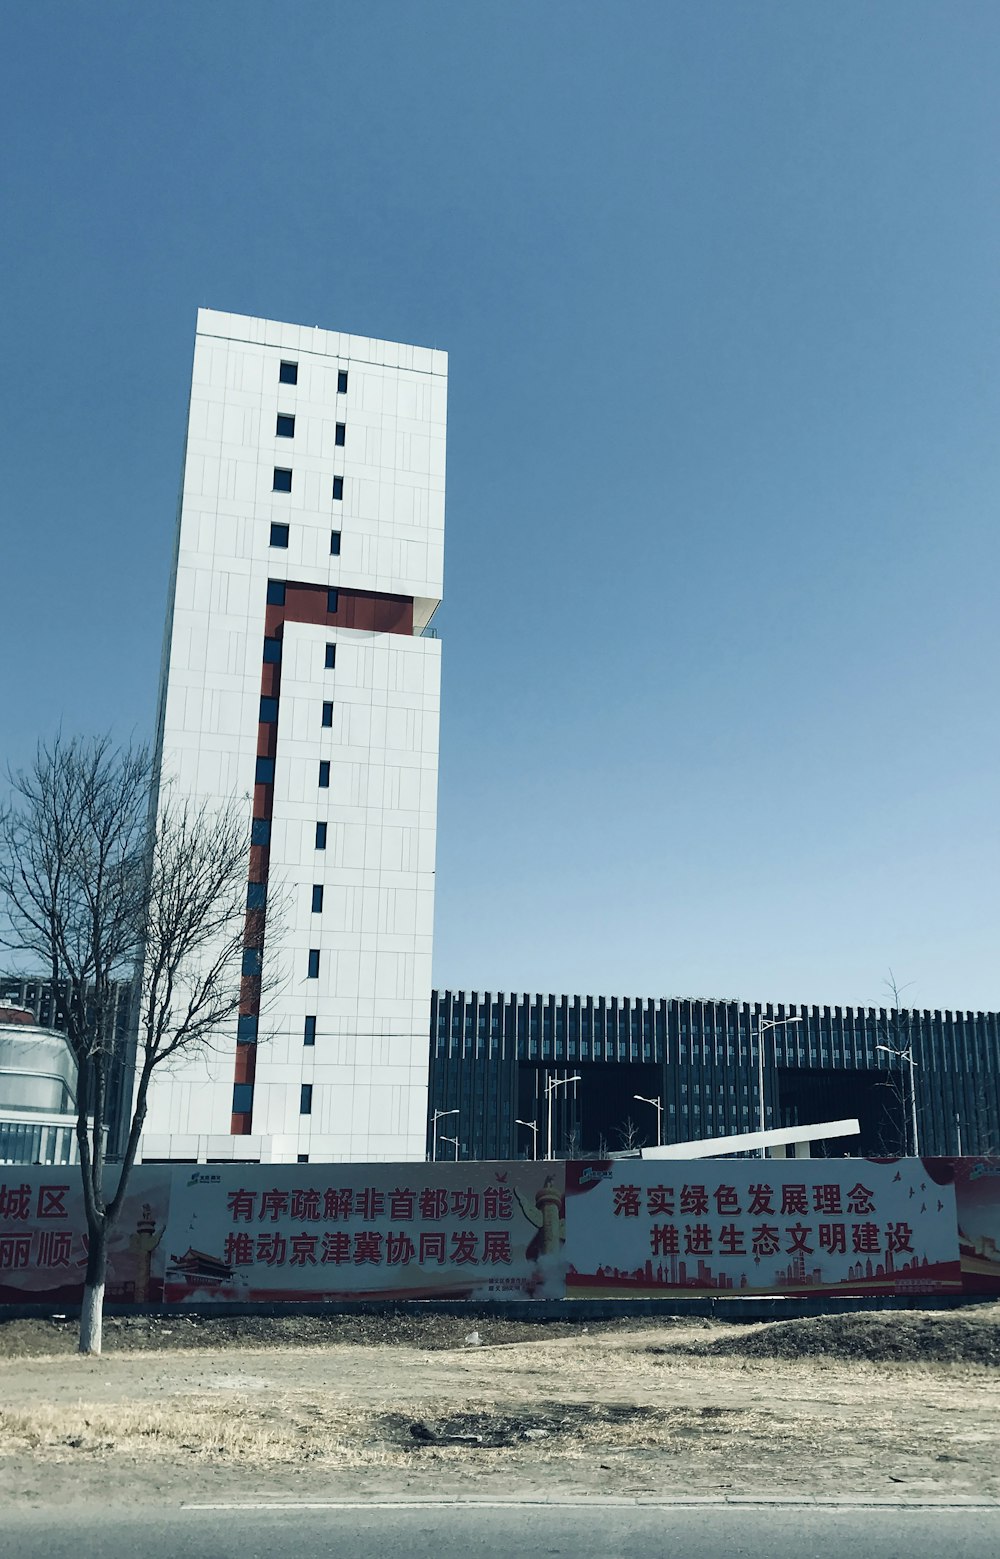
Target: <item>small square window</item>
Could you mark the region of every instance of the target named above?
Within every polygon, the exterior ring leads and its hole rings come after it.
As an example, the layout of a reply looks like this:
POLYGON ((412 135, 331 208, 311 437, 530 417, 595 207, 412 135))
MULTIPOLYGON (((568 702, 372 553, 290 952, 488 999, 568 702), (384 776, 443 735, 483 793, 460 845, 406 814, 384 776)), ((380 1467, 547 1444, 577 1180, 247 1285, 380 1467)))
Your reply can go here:
POLYGON ((247 911, 262 910, 266 905, 266 884, 262 882, 252 882, 248 884, 247 897, 247 911))
POLYGON ((307 1115, 312 1113, 312 1106, 313 1084, 302 1084, 300 1092, 300 1114, 307 1115))
POLYGON ((310 949, 308 955, 308 978, 315 979, 319 977, 320 955, 319 949, 310 949))
POLYGON ((279 492, 290 493, 292 489, 292 470, 287 468, 273 468, 273 491, 279 492))
POLYGON ((315 1046, 316 1034, 316 1015, 305 1016, 304 1025, 303 1043, 305 1047, 311 1047, 315 1046))
POLYGON ((341 531, 331 531, 330 548, 330 555, 339 556, 341 552, 341 531))
POLYGON ((329 788, 330 784, 330 762, 322 759, 319 763, 318 788, 329 788))
POLYGON ((315 846, 317 850, 325 850, 327 846, 327 825, 324 821, 316 823, 315 842, 315 846))
POLYGON ((267 593, 266 598, 267 604, 280 605, 284 606, 286 587, 284 581, 269 579, 267 586, 267 593))
POLYGON ((272 523, 270 527, 270 534, 269 543, 271 547, 284 548, 288 548, 289 538, 289 528, 288 524, 276 523, 272 523))
POLYGON ((325 647, 325 669, 334 669, 336 662, 336 645, 333 643, 327 643, 325 647))
POLYGON ((260 702, 259 722, 267 724, 276 723, 278 718, 278 699, 274 697, 262 696, 260 702))
POLYGON ((297 374, 298 366, 297 362, 287 361, 281 361, 279 371, 279 382, 293 385, 297 384, 297 374))
POLYGON ((272 784, 274 780, 274 758, 258 757, 256 762, 255 783, 267 785, 272 784))
POLYGON ((263 663, 268 664, 277 664, 281 662, 282 654, 282 640, 275 637, 265 637, 263 645, 263 663))
POLYGON ((251 1113, 253 1105, 253 1085, 244 1083, 234 1085, 233 1092, 232 1112, 238 1114, 251 1113))
POLYGON ((336 446, 344 446, 346 442, 346 423, 337 422, 335 432, 335 442, 336 446))
POLYGON ((294 415, 284 414, 278 413, 276 420, 276 437, 289 438, 294 437, 295 427, 295 419, 294 415))
POLYGON ((262 951, 258 948, 246 948, 243 953, 242 960, 242 975, 247 976, 256 976, 260 974, 262 969, 262 951))
POLYGON ((252 822, 251 837, 251 844, 255 846, 266 846, 270 844, 271 826, 271 819, 254 818, 252 822))
POLYGON ((321 913, 323 908, 323 900, 324 890, 322 885, 317 884, 312 886, 311 913, 321 913))
POLYGON ((332 496, 335 501, 341 501, 343 498, 343 476, 338 475, 333 477, 333 489, 332 496))
POLYGON ((348 372, 345 370, 339 370, 338 375, 338 384, 337 389, 339 395, 347 392, 348 382, 348 372))
POLYGON ((238 1017, 237 1038, 237 1044, 242 1044, 256 1043, 258 1035, 258 1017, 254 1015, 242 1015, 238 1017))
POLYGON ((337 589, 328 589, 327 594, 327 609, 328 613, 333 614, 337 613, 339 606, 339 593, 337 589))
POLYGON ((328 728, 333 726, 333 705, 332 701, 324 701, 322 705, 322 726, 328 728))
POLYGON ((297 1154, 297 1163, 302 1164, 309 1164, 309 1154, 297 1154))

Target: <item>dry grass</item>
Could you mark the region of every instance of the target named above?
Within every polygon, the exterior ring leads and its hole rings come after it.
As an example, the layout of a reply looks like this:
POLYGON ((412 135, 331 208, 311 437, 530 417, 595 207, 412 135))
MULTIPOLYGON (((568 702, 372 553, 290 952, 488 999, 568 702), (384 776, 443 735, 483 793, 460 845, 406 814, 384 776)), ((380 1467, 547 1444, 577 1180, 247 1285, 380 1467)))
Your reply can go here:
POLYGON ((304 1456, 319 1457, 343 1466, 359 1466, 359 1437, 364 1437, 370 1414, 326 1415, 310 1428, 293 1420, 282 1422, 255 1412, 248 1399, 235 1398, 223 1405, 216 1397, 177 1399, 163 1406, 120 1404, 113 1407, 86 1402, 69 1409, 45 1404, 22 1411, 0 1410, 0 1437, 4 1453, 60 1451, 123 1455, 138 1458, 176 1453, 262 1465, 298 1461, 304 1456))
POLYGON ((929 1338, 929 1357, 915 1364, 884 1358, 899 1318, 882 1318, 865 1334, 865 1317, 850 1318, 847 1326, 712 1328, 642 1325, 599 1333, 535 1331, 534 1340, 506 1340, 476 1348, 373 1347, 372 1342, 270 1347, 246 1338, 238 1349, 145 1349, 100 1359, 9 1359, 0 1365, 0 1462, 26 1488, 44 1463, 46 1488, 57 1462, 74 1488, 104 1486, 112 1459, 135 1466, 134 1488, 170 1487, 186 1497, 196 1484, 240 1483, 250 1473, 281 1486, 395 1489, 521 1490, 576 1492, 774 1490, 806 1494, 909 1491, 1000 1494, 1000 1403, 995 1366, 967 1361, 989 1351, 995 1316, 983 1315, 968 1335, 964 1322, 944 1338, 914 1319, 907 1346, 929 1338), (421 1444, 410 1433, 414 1421, 427 1427, 421 1444), (758 1340, 778 1336, 768 1357, 758 1340))
POLYGON ((21 1411, 0 1410, 0 1441, 7 1456, 25 1452, 144 1458, 176 1455, 265 1467, 308 1460, 339 1468, 409 1465, 427 1459, 457 1463, 495 1459, 502 1451, 505 1464, 545 1464, 639 1450, 681 1454, 697 1439, 710 1454, 802 1445, 802 1426, 775 1420, 774 1415, 712 1407, 657 1410, 627 1404, 533 1403, 490 1403, 473 1412, 455 1412, 453 1404, 439 1399, 415 1403, 402 1415, 388 1403, 366 1412, 349 1411, 308 1397, 289 1397, 270 1407, 236 1395, 223 1404, 216 1397, 178 1399, 161 1406, 78 1404, 70 1409, 45 1405, 21 1411), (431 1443, 418 1443, 409 1430, 414 1421, 430 1427, 431 1443), (468 1436, 467 1444, 448 1444, 448 1436, 468 1436))

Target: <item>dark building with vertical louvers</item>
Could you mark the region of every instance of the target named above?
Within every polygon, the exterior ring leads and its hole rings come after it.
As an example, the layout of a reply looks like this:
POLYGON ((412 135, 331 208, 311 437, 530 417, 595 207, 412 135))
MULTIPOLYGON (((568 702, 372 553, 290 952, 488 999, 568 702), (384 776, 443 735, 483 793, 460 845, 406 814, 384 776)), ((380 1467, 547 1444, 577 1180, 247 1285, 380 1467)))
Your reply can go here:
POLYGON ((761 1029, 765 1128, 858 1117, 862 1137, 826 1144, 829 1153, 897 1156, 914 1150, 914 1119, 920 1154, 1000 1153, 1000 1019, 996 1013, 758 1004, 702 999, 647 1000, 442 991, 432 993, 428 1146, 431 1151, 434 1113, 440 1111, 438 1157, 451 1158, 456 1136, 462 1158, 509 1158, 547 1154, 549 1103, 552 1107, 552 1152, 559 1157, 595 1154, 656 1143, 658 1116, 665 1143, 757 1130, 761 1029))

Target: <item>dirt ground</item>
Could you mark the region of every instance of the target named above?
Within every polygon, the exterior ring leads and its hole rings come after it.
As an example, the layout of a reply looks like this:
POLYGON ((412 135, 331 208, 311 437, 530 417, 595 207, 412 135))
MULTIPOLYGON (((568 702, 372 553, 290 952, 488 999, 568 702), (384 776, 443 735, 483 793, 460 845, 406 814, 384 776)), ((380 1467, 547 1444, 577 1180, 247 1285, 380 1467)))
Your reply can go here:
POLYGON ((862 1313, 750 1325, 656 1317, 600 1323, 505 1321, 494 1316, 395 1315, 273 1319, 129 1319, 108 1322, 102 1359, 79 1358, 73 1322, 32 1320, 0 1323, 0 1500, 46 1504, 61 1498, 190 1501, 222 1499, 454 1496, 698 1495, 747 1494, 967 1499, 1000 1497, 1000 1304, 952 1312, 862 1313))

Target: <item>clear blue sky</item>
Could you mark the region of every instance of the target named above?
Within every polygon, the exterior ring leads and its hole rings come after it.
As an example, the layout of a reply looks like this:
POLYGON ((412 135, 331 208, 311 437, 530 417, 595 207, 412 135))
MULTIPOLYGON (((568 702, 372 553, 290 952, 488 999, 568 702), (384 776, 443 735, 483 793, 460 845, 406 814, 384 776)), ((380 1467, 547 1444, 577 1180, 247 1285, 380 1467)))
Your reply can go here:
POLYGON ((451 384, 436 982, 459 988, 877 1002, 890 963, 918 1005, 1000 1007, 997 794, 1000 225, 1000 8, 991 3, 597 3, 356 0, 34 3, 4 15, 2 293, 4 322, 3 739, 15 761, 54 728, 151 733, 196 308, 198 304, 448 348, 451 384))

